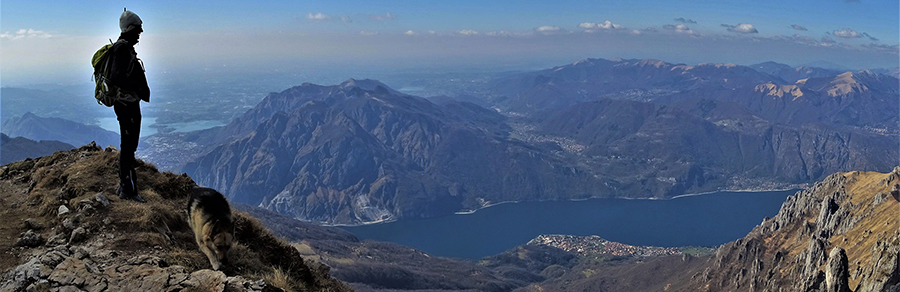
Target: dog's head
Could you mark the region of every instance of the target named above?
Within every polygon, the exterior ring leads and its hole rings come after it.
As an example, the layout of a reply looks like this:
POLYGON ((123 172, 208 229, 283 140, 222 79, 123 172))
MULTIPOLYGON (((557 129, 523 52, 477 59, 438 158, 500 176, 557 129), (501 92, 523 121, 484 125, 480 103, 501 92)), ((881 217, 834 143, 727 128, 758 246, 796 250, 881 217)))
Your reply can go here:
POLYGON ((217 259, 223 264, 227 264, 228 262, 227 254, 231 247, 233 242, 233 235, 234 229, 232 224, 216 222, 216 226, 213 233, 206 236, 205 241, 207 248, 214 252, 217 259))

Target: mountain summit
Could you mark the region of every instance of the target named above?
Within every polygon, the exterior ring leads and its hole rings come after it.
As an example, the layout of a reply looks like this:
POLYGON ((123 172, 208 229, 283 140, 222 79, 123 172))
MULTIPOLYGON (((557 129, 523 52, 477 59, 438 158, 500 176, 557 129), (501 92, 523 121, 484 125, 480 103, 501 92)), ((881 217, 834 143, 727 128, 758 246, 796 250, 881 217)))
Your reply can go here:
POLYGON ((153 165, 138 161, 137 171, 140 182, 140 195, 149 201, 143 204, 119 199, 115 195, 118 152, 110 148, 104 150, 93 143, 70 151, 60 151, 48 156, 11 163, 0 168, 0 215, 5 223, 0 229, 0 270, 5 271, 0 291, 272 291, 281 288, 296 291, 351 291, 347 287, 329 276, 328 267, 305 261, 297 250, 272 234, 250 215, 235 211, 235 244, 231 251, 231 263, 221 271, 212 271, 206 258, 199 250, 184 215, 191 189, 195 185, 189 176, 158 172, 153 165))

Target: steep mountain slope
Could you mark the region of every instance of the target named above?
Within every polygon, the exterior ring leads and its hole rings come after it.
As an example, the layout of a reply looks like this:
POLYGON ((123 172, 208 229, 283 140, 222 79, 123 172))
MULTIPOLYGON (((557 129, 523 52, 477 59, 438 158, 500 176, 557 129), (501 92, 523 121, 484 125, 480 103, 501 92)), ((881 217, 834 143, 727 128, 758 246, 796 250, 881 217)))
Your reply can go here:
POLYGON ((900 280, 900 219, 897 215, 900 208, 900 166, 890 173, 852 172, 832 175, 812 188, 798 193, 786 201, 778 215, 765 220, 744 238, 719 248, 711 265, 693 279, 694 291, 750 291, 755 289, 776 290, 780 288, 799 291, 833 291, 829 286, 842 282, 852 291, 895 291, 900 280))
POLYGON ((223 141, 206 154, 183 168, 200 183, 220 190, 234 201, 265 207, 296 218, 332 223, 353 224, 403 218, 425 217, 479 208, 487 204, 506 201, 555 199, 606 195, 597 180, 536 147, 506 138, 509 130, 504 116, 468 103, 455 103, 439 106, 419 97, 399 94, 375 81, 349 81, 337 86, 302 85, 267 97, 256 107, 226 126, 214 141, 223 141))
POLYGON ((2 165, 28 158, 35 158, 52 154, 53 152, 67 150, 74 148, 74 146, 57 141, 36 141, 21 137, 11 138, 5 134, 0 134, 0 165, 2 165))
POLYGON ((16 162, 0 167, 0 214, 5 224, 0 225, 0 270, 3 274, 0 291, 223 291, 279 291, 278 287, 299 291, 351 291, 348 287, 330 277, 327 267, 303 260, 300 253, 267 230, 250 215, 235 211, 235 244, 229 253, 230 263, 221 271, 209 271, 209 262, 197 247, 185 211, 193 181, 188 176, 157 172, 153 165, 138 161, 139 192, 148 202, 143 204, 122 200, 115 196, 118 152, 108 147, 105 151, 93 143, 70 151, 59 151, 50 156, 16 162))
POLYGON ((20 117, 15 117, 7 119, 2 126, 2 132, 12 137, 23 137, 37 141, 44 140, 54 140, 73 145, 82 145, 87 144, 93 141, 100 145, 114 145, 118 147, 120 143, 119 133, 105 130, 97 126, 87 125, 69 120, 55 117, 42 117, 28 112, 20 117))

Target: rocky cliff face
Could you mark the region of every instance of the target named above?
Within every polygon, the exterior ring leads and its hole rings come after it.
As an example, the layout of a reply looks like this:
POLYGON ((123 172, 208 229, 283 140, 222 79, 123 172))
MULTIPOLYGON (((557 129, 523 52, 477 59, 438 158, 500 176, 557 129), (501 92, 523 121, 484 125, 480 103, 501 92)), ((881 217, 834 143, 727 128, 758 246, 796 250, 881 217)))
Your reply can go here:
POLYGON ((684 291, 776 291, 780 289, 796 291, 894 291, 900 281, 900 219, 896 214, 900 207, 899 197, 889 195, 900 181, 900 166, 890 173, 852 172, 832 175, 812 188, 798 193, 787 200, 776 217, 766 219, 743 239, 720 246, 709 267, 694 276, 692 286, 684 291))
POLYGON ((0 216, 5 222, 0 228, 0 271, 2 275, 1 291, 279 291, 283 288, 295 291, 350 291, 347 287, 329 276, 327 267, 303 260, 299 252, 261 226, 253 217, 241 212, 235 212, 236 223, 235 242, 229 255, 231 263, 221 271, 210 271, 208 260, 199 250, 186 220, 185 207, 193 182, 188 176, 159 172, 151 165, 139 161, 137 167, 139 192, 148 202, 143 204, 121 200, 114 195, 118 180, 116 165, 118 153, 110 148, 104 150, 92 144, 74 150, 57 152, 50 156, 16 162, 0 167, 0 216))

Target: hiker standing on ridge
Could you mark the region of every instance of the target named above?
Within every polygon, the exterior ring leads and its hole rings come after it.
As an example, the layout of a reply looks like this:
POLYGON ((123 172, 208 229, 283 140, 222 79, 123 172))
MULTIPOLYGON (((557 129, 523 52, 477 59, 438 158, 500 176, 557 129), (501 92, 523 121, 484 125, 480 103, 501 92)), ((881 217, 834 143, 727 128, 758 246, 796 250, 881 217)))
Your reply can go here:
POLYGON ((116 193, 120 198, 144 203, 146 201, 137 193, 137 182, 135 168, 135 152, 138 145, 141 123, 140 101, 149 102, 150 92, 144 71, 143 64, 138 57, 133 45, 138 43, 139 36, 143 32, 142 21, 138 15, 126 9, 120 16, 119 23, 121 33, 118 39, 110 49, 109 83, 118 88, 117 99, 113 107, 120 127, 121 145, 120 143, 119 173, 120 183, 116 193))

